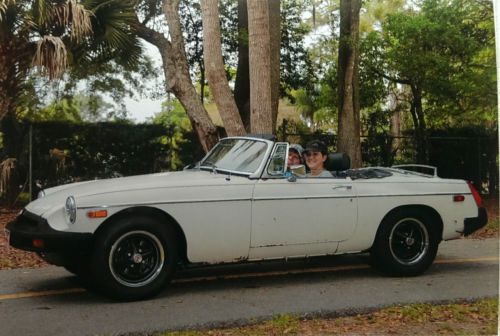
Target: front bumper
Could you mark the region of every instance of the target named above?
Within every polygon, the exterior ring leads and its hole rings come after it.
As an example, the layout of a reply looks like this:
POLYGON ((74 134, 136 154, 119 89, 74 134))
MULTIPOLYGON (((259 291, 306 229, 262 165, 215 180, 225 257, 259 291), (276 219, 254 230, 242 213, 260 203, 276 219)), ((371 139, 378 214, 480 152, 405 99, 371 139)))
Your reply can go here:
POLYGON ((49 252, 79 254, 85 254, 89 252, 92 246, 92 233, 78 233, 57 231, 50 227, 47 221, 43 218, 25 210, 15 220, 7 224, 6 228, 9 232, 9 237, 10 245, 16 248, 29 251, 40 252, 49 252))
POLYGON ((463 232, 464 236, 470 235, 472 233, 485 226, 486 225, 488 220, 487 215, 486 209, 482 207, 481 206, 478 210, 478 216, 476 217, 470 218, 466 218, 464 221, 464 230, 463 232))

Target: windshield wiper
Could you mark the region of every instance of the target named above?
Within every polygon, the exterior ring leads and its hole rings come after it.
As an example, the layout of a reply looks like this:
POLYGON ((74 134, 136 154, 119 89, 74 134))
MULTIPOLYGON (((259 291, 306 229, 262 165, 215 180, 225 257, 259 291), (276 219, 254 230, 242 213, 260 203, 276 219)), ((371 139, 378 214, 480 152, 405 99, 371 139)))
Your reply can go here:
POLYGON ((199 166, 200 162, 193 162, 195 163, 190 163, 190 164, 185 166, 183 169, 184 170, 188 170, 197 169, 201 168, 199 166))

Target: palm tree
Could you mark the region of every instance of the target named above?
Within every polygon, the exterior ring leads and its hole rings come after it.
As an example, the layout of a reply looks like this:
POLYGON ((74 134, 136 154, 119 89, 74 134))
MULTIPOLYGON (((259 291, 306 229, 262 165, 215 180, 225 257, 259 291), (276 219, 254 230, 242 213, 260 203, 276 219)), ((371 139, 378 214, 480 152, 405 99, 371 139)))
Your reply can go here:
POLYGON ((55 0, 39 0, 35 1, 19 0, 1 0, 0 7, 0 119, 15 117, 16 98, 22 89, 22 85, 31 69, 37 68, 51 79, 60 77, 68 65, 66 46, 64 40, 67 36, 74 41, 79 41, 92 32, 91 19, 92 13, 76 0, 59 1, 55 0))
MULTIPOLYGON (((130 30, 131 19, 136 18, 132 1, 120 0, 0 0, 0 130, 3 134, 4 155, 8 158, 15 158, 20 154, 22 142, 17 117, 19 98, 26 86, 30 75, 38 73, 53 79, 60 78, 68 68, 80 68, 79 76, 82 77, 92 71, 90 65, 94 64, 94 72, 99 71, 101 65, 111 60, 116 60, 125 66, 133 64, 142 52, 139 41, 130 30)), ((18 181, 13 181, 10 185, 19 185, 18 181)))

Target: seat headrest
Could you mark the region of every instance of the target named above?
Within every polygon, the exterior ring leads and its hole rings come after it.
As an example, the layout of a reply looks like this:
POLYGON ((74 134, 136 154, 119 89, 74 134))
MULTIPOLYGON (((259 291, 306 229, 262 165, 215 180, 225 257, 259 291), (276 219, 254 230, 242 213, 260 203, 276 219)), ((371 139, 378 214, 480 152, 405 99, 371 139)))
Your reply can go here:
POLYGON ((328 154, 327 159, 325 162, 325 166, 326 170, 331 171, 342 171, 350 169, 351 165, 350 157, 347 154, 343 153, 332 153, 328 154))

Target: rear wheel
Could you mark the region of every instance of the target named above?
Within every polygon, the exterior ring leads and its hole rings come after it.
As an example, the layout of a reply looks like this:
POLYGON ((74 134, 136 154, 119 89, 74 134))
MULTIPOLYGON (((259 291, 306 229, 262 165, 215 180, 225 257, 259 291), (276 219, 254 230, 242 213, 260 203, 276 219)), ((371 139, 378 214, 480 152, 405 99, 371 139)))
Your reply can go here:
POLYGON ((96 241, 94 254, 92 258, 92 272, 95 284, 103 289, 104 294, 123 300, 139 300, 155 295, 168 283, 174 271, 177 260, 177 250, 174 231, 168 223, 162 223, 153 218, 141 216, 135 216, 128 218, 122 218, 112 223, 99 233, 96 241))
POLYGON ((384 272, 388 274, 400 276, 411 276, 421 274, 431 265, 435 258, 439 242, 439 238, 437 234, 436 226, 432 226, 433 222, 430 217, 414 209, 408 209, 393 213, 384 219, 377 233, 376 239, 371 251, 372 259, 375 266, 384 272))

